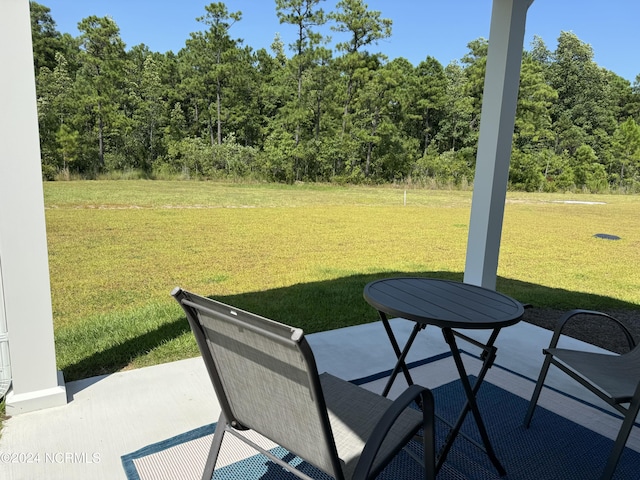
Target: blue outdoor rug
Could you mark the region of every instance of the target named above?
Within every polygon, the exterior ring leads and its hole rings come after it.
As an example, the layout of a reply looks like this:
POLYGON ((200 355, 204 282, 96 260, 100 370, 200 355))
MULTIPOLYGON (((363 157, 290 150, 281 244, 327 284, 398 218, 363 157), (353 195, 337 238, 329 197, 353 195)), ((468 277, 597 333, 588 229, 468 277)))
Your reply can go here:
MULTIPOLYGON (((480 389, 478 404, 497 455, 507 471, 507 477, 500 477, 484 453, 461 436, 457 438, 437 479, 447 479, 566 480, 599 479, 613 444, 611 440, 539 406, 529 429, 524 429, 521 424, 529 401, 485 381, 480 389)), ((268 461, 264 456, 257 454, 216 470, 213 480, 292 480, 296 477, 268 461)), ((142 475, 136 464, 140 459, 176 446, 183 447, 183 455, 189 455, 189 443, 213 433, 215 425, 209 425, 150 446, 122 457, 123 466, 129 480, 142 480, 155 477, 142 475)), ((463 403, 464 395, 459 380, 435 388, 436 409, 439 416, 451 422, 456 419, 463 403)), ((409 480, 422 478, 422 468, 403 450, 378 478, 385 480, 409 480)), ((628 448, 623 454, 617 469, 615 479, 640 480, 640 454, 628 448)), ((314 478, 325 480, 331 478, 279 447, 270 450, 314 478)), ((471 437, 480 442, 471 413, 462 428, 471 437)), ((443 440, 447 428, 442 421, 436 423, 439 442, 443 440)), ((420 444, 410 446, 420 455, 420 444)), ((183 478, 201 478, 191 473, 183 478)), ((209 442, 201 442, 208 448, 209 442)), ((188 459, 184 459, 185 465, 190 463, 188 459)))

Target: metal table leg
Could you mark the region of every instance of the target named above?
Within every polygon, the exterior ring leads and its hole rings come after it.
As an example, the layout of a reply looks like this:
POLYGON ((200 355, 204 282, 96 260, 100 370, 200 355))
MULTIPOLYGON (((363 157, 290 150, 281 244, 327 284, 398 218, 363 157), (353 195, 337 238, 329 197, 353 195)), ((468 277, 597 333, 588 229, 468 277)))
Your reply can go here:
POLYGON ((381 395, 386 398, 400 370, 402 371, 409 386, 414 384, 408 368, 405 362, 406 357, 419 331, 425 327, 423 324, 416 323, 402 351, 401 351, 396 338, 391 328, 387 317, 384 312, 379 312, 379 314, 394 351, 397 358, 397 362, 381 395))
POLYGON ((441 468, 455 439, 459 433, 468 412, 472 411, 486 453, 498 472, 502 476, 506 475, 506 471, 498 459, 491 444, 475 398, 483 379, 495 358, 496 349, 493 345, 500 329, 495 329, 486 345, 472 340, 474 344, 481 346, 484 351, 482 355, 483 364, 473 388, 470 383, 455 339, 456 335, 469 340, 469 338, 449 328, 442 328, 443 335, 451 350, 467 400, 455 424, 450 431, 440 452, 437 459, 436 472, 441 468))

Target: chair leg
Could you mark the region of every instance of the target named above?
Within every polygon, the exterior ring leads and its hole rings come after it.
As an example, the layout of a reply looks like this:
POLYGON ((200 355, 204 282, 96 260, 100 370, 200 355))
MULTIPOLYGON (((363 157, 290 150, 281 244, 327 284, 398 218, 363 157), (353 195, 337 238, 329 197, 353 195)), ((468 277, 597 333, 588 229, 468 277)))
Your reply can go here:
POLYGON ((546 353, 544 362, 540 372, 539 377, 534 390, 523 424, 525 428, 529 427, 536 406, 550 366, 551 364, 551 355, 546 353))
POLYGON ((612 478, 622 453, 640 410, 640 383, 636 389, 633 399, 630 404, 617 437, 612 451, 609 457, 605 468, 601 477, 601 480, 608 480, 612 478))
POLYGON ((421 399, 423 414, 423 423, 424 427, 423 434, 423 450, 424 472, 424 480, 435 480, 437 472, 436 469, 435 423, 435 409, 433 397, 430 393, 422 392, 421 399))
POLYGON ((223 438, 226 430, 227 424, 226 418, 223 413, 221 413, 213 436, 212 442, 205 466, 202 476, 202 480, 210 480, 212 479, 223 438))

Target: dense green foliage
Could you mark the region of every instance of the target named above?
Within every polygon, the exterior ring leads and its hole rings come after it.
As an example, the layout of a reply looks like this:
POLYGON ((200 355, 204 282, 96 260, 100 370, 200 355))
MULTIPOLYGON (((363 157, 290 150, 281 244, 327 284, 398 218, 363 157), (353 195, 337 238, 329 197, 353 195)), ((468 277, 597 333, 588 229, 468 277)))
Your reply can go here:
MULTIPOLYGON (((404 58, 389 59, 374 51, 378 41, 392 36, 392 22, 379 12, 369 10, 362 0, 341 0, 332 13, 321 10, 322 0, 276 0, 275 7, 280 22, 297 33, 289 54, 277 36, 270 50, 252 48, 233 38, 233 25, 242 21, 242 12, 230 12, 222 1, 204 7, 201 31, 191 33, 180 52, 153 53, 143 43, 127 49, 112 18, 91 16, 80 21, 78 38, 59 33, 47 7, 31 1, 43 171, 46 179, 76 176, 91 178, 110 172, 131 172, 148 178, 203 177, 238 177, 280 182, 317 181, 356 183, 408 182, 465 185, 473 179, 488 42, 484 39, 471 40, 464 58, 445 66, 429 55, 416 67, 404 58), (343 39, 332 47, 321 32, 329 27, 343 39)), ((633 84, 596 64, 592 48, 567 31, 560 33, 556 50, 551 52, 539 37, 524 53, 510 176, 510 188, 531 191, 640 191, 640 74, 633 84)))

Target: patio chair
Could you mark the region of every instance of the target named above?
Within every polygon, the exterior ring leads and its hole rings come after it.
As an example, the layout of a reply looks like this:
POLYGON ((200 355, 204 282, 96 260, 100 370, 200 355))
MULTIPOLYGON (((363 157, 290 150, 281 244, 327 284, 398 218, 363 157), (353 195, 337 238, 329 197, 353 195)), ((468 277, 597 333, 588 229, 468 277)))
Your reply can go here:
POLYGON ((545 359, 524 420, 525 429, 529 426, 550 365, 554 365, 577 381, 617 410, 623 415, 623 421, 601 478, 604 480, 612 477, 640 409, 640 348, 636 344, 630 331, 623 323, 609 315, 599 312, 579 309, 568 312, 561 317, 557 324, 549 347, 543 350, 545 359), (629 352, 619 355, 607 354, 556 348, 563 330, 569 320, 580 315, 596 316, 619 327, 629 346, 629 352))
POLYGON ((325 373, 318 376, 314 356, 301 330, 177 288, 171 293, 182 307, 193 332, 215 390, 222 411, 219 418, 202 478, 208 480, 212 477, 224 435, 232 434, 299 478, 310 480, 309 476, 244 437, 239 431, 253 430, 336 479, 345 480, 375 478, 400 450, 423 429, 422 444, 425 479, 435 479, 434 401, 430 390, 416 385, 411 386, 393 401, 325 373), (422 411, 409 406, 414 402, 421 403, 422 411))

